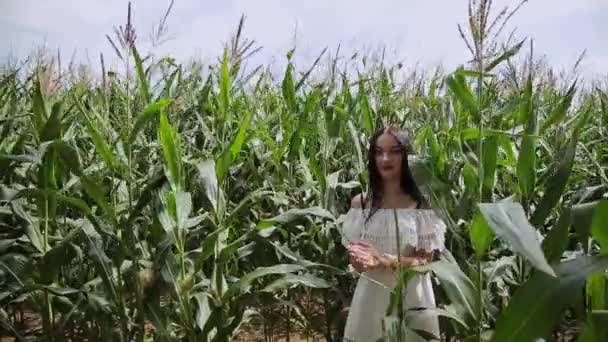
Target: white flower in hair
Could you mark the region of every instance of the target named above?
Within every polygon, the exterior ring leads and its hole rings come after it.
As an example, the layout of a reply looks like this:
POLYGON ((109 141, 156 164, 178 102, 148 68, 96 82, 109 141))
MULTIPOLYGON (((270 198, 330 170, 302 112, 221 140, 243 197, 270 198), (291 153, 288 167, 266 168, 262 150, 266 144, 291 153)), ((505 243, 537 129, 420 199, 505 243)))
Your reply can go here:
POLYGON ((408 134, 402 131, 399 131, 395 133, 395 135, 398 141, 403 145, 408 145, 408 134))

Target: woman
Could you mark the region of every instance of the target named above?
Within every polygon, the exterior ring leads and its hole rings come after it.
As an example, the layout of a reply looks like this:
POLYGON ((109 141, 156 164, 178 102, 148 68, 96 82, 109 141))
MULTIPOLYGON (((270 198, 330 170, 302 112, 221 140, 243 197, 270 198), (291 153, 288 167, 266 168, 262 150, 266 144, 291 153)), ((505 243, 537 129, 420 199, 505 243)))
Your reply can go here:
MULTIPOLYGON (((357 195, 352 199, 351 208, 344 217, 342 243, 348 248, 352 267, 362 275, 359 280, 352 300, 345 328, 344 341, 375 342, 384 337, 382 325, 389 303, 391 290, 397 285, 397 235, 395 231, 395 210, 397 215, 401 250, 399 264, 405 268, 423 265, 431 261, 444 246, 445 224, 428 206, 416 184, 409 167, 407 155, 410 144, 407 135, 392 128, 383 128, 373 136, 370 143, 368 168, 370 191, 366 194, 357 195)), ((430 274, 416 275, 408 281, 405 296, 405 308, 435 307, 435 301, 430 274)), ((436 337, 440 336, 437 316, 419 311, 408 324, 409 329, 424 330, 436 337)), ((409 333, 405 341, 425 341, 418 336, 409 333)))

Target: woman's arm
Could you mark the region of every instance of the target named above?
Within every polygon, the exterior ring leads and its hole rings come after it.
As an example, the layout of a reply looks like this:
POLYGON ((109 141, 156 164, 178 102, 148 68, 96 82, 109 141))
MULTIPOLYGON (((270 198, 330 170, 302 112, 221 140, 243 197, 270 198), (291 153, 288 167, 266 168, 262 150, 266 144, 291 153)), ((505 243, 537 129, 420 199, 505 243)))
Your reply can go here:
POLYGON ((426 263, 429 263, 438 260, 439 254, 437 250, 434 250, 430 252, 428 252, 424 250, 417 250, 415 254, 415 255, 426 263))
POLYGON ((407 268, 426 264, 425 260, 418 256, 401 256, 399 260, 397 260, 397 256, 389 254, 379 255, 373 247, 366 243, 360 242, 356 243, 353 243, 349 249, 351 264, 358 272, 365 272, 379 270, 396 270, 399 266, 407 268))
POLYGON ((399 262, 396 256, 392 255, 383 255, 381 266, 386 269, 396 269, 400 267, 408 268, 413 267, 424 265, 426 263, 424 259, 418 256, 401 256, 399 262))
POLYGON ((414 254, 413 256, 400 256, 400 262, 398 262, 397 257, 393 255, 384 255, 380 257, 376 258, 376 263, 368 264, 366 268, 367 271, 374 270, 396 270, 400 267, 405 268, 410 268, 419 266, 423 266, 436 260, 437 260, 435 252, 426 253, 428 252, 422 252, 414 254))
POLYGON ((412 256, 400 256, 400 262, 398 262, 397 257, 393 255, 388 255, 386 254, 382 256, 377 258, 377 262, 367 267, 371 270, 395 270, 400 267, 407 268, 422 266, 427 264, 436 260, 436 256, 434 252, 427 253, 422 251, 421 253, 417 253, 412 256))

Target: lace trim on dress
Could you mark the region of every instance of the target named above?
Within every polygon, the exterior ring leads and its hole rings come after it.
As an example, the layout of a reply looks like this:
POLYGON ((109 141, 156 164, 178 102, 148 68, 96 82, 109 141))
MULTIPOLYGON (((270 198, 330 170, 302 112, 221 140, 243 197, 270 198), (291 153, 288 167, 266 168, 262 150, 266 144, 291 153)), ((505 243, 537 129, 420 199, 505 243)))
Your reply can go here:
MULTIPOLYGON (((392 209, 379 209, 368 221, 369 209, 351 208, 346 214, 341 217, 341 226, 342 244, 347 247, 351 242, 363 240, 372 243, 381 253, 394 253, 396 249, 396 242, 397 236, 395 230, 394 214, 392 209)), ((399 236, 402 249, 409 247, 428 252, 435 250, 444 250, 446 226, 444 222, 433 210, 425 209, 397 209, 397 218, 399 226, 399 236)))
POLYGON ((425 214, 421 215, 420 220, 421 221, 417 226, 418 230, 417 235, 417 249, 427 252, 431 252, 434 250, 442 251, 445 247, 445 241, 446 225, 442 219, 433 211, 429 210, 425 214))

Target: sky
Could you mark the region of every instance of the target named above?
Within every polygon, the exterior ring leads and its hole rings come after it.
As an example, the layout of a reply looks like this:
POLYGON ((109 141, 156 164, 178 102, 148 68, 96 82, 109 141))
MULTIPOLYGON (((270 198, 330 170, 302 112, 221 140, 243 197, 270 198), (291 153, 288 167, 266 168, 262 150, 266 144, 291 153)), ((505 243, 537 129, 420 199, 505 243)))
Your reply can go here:
MULTIPOLYGON (((295 44, 297 60, 311 63, 325 46, 335 53, 339 43, 344 53, 355 50, 386 47, 390 57, 407 65, 433 66, 440 63, 446 68, 453 68, 471 58, 457 30, 457 24, 467 25, 467 0, 299 0, 176 0, 167 22, 169 40, 154 49, 155 54, 170 53, 179 60, 215 58, 221 54, 223 45, 236 30, 241 14, 246 16, 244 31, 246 38, 253 39, 262 49, 254 59, 264 64, 285 63, 286 54, 295 44)), ((48 48, 55 51, 60 50, 64 60, 74 56, 75 60, 98 64, 99 53, 103 52, 107 60, 114 56, 105 35, 112 34, 114 25, 124 25, 128 0, 0 0, 0 58, 25 56, 44 44, 48 48)), ((608 76, 608 0, 530 0, 520 9, 507 26, 506 33, 515 28, 518 38, 528 37, 534 39, 534 55, 544 57, 553 66, 559 69, 570 69, 582 52, 587 51, 580 70, 585 77, 608 76)), ((150 46, 149 35, 166 10, 170 0, 132 0, 134 24, 138 34, 138 44, 145 47, 150 46)), ((494 14, 507 5, 513 8, 519 1, 494 0, 494 14)))

